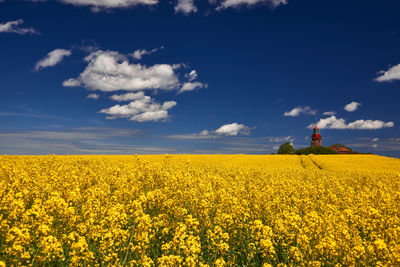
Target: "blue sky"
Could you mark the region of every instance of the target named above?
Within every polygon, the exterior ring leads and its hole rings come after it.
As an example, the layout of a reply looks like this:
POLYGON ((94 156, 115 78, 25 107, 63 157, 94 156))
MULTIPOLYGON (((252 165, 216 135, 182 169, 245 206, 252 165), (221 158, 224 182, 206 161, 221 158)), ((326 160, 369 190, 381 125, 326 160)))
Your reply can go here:
POLYGON ((400 83, 400 2, 395 0, 376 1, 258 0, 181 0, 171 1, 149 0, 85 0, 27 1, 0 0, 0 154, 91 154, 230 153, 266 154, 274 152, 281 143, 291 140, 297 149, 309 145, 312 125, 319 124, 324 145, 343 143, 358 151, 398 157, 400 153, 399 115, 400 83))

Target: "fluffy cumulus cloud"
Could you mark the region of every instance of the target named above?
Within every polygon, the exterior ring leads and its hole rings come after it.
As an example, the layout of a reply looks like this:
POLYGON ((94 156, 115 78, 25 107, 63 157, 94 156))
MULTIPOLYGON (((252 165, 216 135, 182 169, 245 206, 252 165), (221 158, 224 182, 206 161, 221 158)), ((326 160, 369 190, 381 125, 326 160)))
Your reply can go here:
POLYGON ((112 100, 119 101, 125 101, 138 100, 145 99, 146 97, 143 92, 138 92, 136 93, 117 94, 113 95, 110 97, 112 100))
POLYGON ((196 81, 197 82, 185 82, 182 86, 179 92, 182 93, 180 92, 188 91, 192 91, 196 89, 197 88, 204 88, 209 86, 207 84, 196 81))
POLYGON ((140 49, 139 49, 135 51, 131 54, 132 57, 138 60, 141 60, 144 55, 149 55, 154 53, 164 48, 163 45, 162 47, 153 49, 152 50, 140 49))
POLYGON ((338 129, 342 130, 346 129, 361 130, 374 130, 384 128, 389 128, 394 126, 394 122, 386 122, 379 120, 362 120, 364 119, 353 121, 355 122, 346 123, 345 119, 341 118, 336 118, 336 116, 331 116, 331 117, 320 119, 320 121, 315 124, 311 124, 307 127, 311 129, 316 126, 317 126, 322 129, 338 129))
POLYGON ((307 115, 315 115, 316 113, 316 111, 312 109, 308 106, 302 107, 303 106, 299 106, 295 108, 294 108, 290 111, 284 113, 283 116, 287 116, 294 117, 298 116, 302 114, 307 115))
POLYGON ((18 20, 6 22, 4 23, 0 23, 0 32, 9 33, 15 33, 23 35, 26 34, 38 34, 38 32, 33 28, 28 27, 24 27, 20 26, 25 22, 21 19, 18 19, 18 20))
POLYGON ((194 4, 194 0, 178 0, 174 8, 175 9, 175 13, 181 13, 187 15, 191 14, 189 13, 193 13, 197 12, 197 8, 194 4))
POLYGON ((243 135, 249 135, 250 133, 250 128, 244 125, 245 124, 232 123, 230 124, 223 125, 216 130, 215 131, 216 134, 221 135, 232 136, 236 136, 240 134, 243 135))
POLYGON ((280 5, 284 5, 288 4, 288 0, 224 0, 218 1, 214 0, 209 2, 214 2, 218 3, 218 7, 215 9, 219 10, 229 8, 235 8, 243 6, 249 6, 247 7, 253 6, 259 4, 266 4, 270 6, 272 8, 278 7, 280 5))
POLYGON ((63 60, 63 58, 71 55, 71 51, 70 50, 60 49, 56 49, 48 53, 46 57, 37 62, 35 66, 35 70, 37 71, 43 68, 54 66, 63 60))
MULTIPOLYGON (((111 107, 100 110, 100 113, 107 114, 107 119, 127 118, 132 121, 142 122, 151 121, 165 121, 169 116, 168 110, 178 104, 174 101, 167 101, 163 103, 158 103, 155 99, 145 95, 145 91, 156 90, 168 91, 175 90, 179 92, 187 91, 191 91, 196 88, 207 87, 207 84, 196 81, 198 77, 196 70, 191 70, 185 75, 182 71, 188 67, 183 64, 157 64, 150 66, 129 62, 129 56, 139 59, 145 54, 152 53, 156 50, 146 51, 138 50, 128 56, 115 51, 107 51, 99 50, 92 52, 84 59, 87 63, 87 65, 77 78, 70 78, 64 81, 63 85, 69 87, 84 87, 89 90, 96 90, 108 93, 108 92, 135 91, 110 95, 110 99, 121 102, 130 102, 123 105, 118 104, 111 107)), ((94 98, 94 94, 90 94, 87 98, 94 98)))
POLYGON ((92 93, 92 94, 87 95, 87 97, 85 98, 90 99, 95 99, 95 100, 99 99, 100 95, 99 97, 99 94, 92 93))
POLYGON ((175 71, 180 66, 165 64, 157 64, 149 67, 139 64, 130 64, 125 55, 112 51, 105 51, 99 50, 89 54, 85 59, 88 64, 84 71, 80 74, 78 78, 74 78, 64 81, 63 86, 83 86, 88 89, 109 92, 120 90, 136 91, 143 90, 154 89, 171 90, 179 87, 180 83, 175 71))
POLYGON ((185 77, 189 80, 185 82, 179 80, 178 70, 184 66, 181 64, 157 64, 150 66, 139 64, 131 64, 126 56, 120 53, 113 51, 105 51, 99 50, 89 54, 85 59, 88 64, 84 71, 76 78, 71 78, 64 81, 62 85, 71 87, 82 86, 90 90, 98 90, 106 92, 110 92, 122 90, 132 91, 153 90, 169 90, 190 91, 199 88, 207 87, 207 85, 198 81, 194 81, 197 77, 197 73, 194 69, 185 77))
POLYGON ((185 77, 187 80, 187 82, 183 83, 182 87, 181 87, 179 92, 181 93, 185 91, 192 91, 196 89, 197 88, 207 88, 208 86, 208 84, 195 81, 198 77, 197 71, 196 70, 192 70, 192 71, 186 74, 185 77))
POLYGON ((347 112, 352 112, 356 111, 361 104, 362 103, 354 102, 354 101, 350 103, 346 105, 345 104, 344 110, 349 111, 347 112))
POLYGON ((216 138, 224 136, 228 136, 249 135, 251 132, 251 128, 243 124, 235 123, 230 123, 232 124, 227 124, 223 125, 217 129, 215 130, 203 130, 199 133, 180 135, 176 135, 172 136, 172 137, 180 139, 201 139, 216 138))
POLYGON ((109 115, 105 118, 109 119, 124 118, 129 118, 129 120, 134 121, 140 122, 155 121, 165 120, 169 117, 168 110, 175 106, 177 103, 174 101, 167 101, 162 104, 155 102, 150 96, 145 96, 144 98, 135 100, 125 105, 115 105, 109 108, 103 109, 99 112, 109 115))
POLYGON ((378 73, 381 75, 374 79, 377 82, 388 82, 396 80, 400 80, 400 64, 397 65, 390 68, 386 71, 381 71, 378 73))

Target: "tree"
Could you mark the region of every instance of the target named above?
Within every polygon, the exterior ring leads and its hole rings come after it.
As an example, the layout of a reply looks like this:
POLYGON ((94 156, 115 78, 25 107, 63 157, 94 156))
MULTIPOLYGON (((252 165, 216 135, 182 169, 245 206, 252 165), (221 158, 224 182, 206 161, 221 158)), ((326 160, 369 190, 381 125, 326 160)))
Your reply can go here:
POLYGON ((280 154, 293 154, 295 153, 295 149, 294 149, 292 144, 289 142, 285 142, 287 143, 282 144, 278 150, 277 153, 280 154))

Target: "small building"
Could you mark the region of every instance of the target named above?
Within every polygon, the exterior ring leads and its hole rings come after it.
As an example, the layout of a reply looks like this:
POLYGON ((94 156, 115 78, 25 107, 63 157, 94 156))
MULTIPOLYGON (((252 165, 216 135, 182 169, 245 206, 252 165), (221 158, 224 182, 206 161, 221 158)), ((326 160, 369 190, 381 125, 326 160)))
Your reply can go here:
POLYGON ((312 147, 318 147, 322 146, 322 138, 320 134, 320 131, 318 126, 315 126, 313 129, 312 139, 311 144, 312 147))
POLYGON ((328 147, 330 148, 339 154, 353 154, 354 152, 348 148, 344 146, 343 146, 332 145, 328 147))

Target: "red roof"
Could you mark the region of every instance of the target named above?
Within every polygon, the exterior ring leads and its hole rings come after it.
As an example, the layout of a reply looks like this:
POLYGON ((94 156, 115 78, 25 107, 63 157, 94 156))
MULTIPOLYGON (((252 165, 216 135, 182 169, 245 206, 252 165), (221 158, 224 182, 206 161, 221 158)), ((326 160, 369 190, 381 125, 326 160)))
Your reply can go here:
POLYGON ((332 150, 336 150, 335 151, 340 153, 340 152, 344 153, 343 152, 347 153, 345 152, 350 152, 352 151, 345 147, 331 146, 329 146, 329 148, 334 149, 332 150))
POLYGON ((317 126, 315 126, 314 129, 319 129, 319 127, 317 126))

